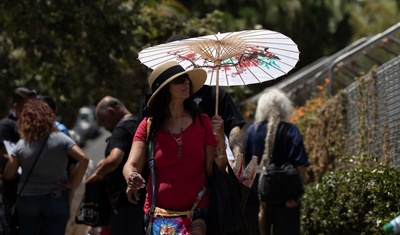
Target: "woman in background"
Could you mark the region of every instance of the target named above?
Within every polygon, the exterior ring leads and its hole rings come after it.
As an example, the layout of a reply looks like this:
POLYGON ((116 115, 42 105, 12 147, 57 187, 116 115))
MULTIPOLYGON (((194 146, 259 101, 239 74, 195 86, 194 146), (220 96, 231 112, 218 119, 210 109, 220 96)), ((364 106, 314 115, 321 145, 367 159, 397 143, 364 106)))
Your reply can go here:
POLYGON ((76 189, 85 173, 89 160, 83 150, 69 137, 56 129, 55 123, 55 114, 47 104, 42 101, 34 99, 25 103, 23 108, 18 116, 18 130, 21 138, 17 143, 12 151, 11 156, 5 168, 4 177, 7 179, 11 179, 17 176, 17 171, 20 166, 22 171, 18 186, 19 197, 16 209, 18 213, 20 226, 20 235, 64 235, 69 214, 68 190, 72 190, 76 189), (67 174, 68 155, 77 160, 78 164, 75 177, 69 181, 67 174), (28 179, 28 172, 32 169, 31 174, 28 179), (34 166, 34 163, 37 157, 37 161, 34 166))
MULTIPOLYGON (((304 184, 305 170, 309 163, 305 150, 303 140, 298 128, 294 124, 288 123, 293 110, 292 104, 289 98, 280 90, 272 88, 265 91, 258 101, 255 117, 255 123, 250 125, 246 132, 244 147, 245 161, 248 165, 253 156, 258 156, 260 167, 265 167, 272 153, 274 153, 274 163, 279 166, 284 163, 288 162, 295 166, 302 182, 304 184), (284 129, 287 130, 284 137, 280 138, 284 129)), ((282 235, 300 235, 300 198, 295 198, 285 201, 278 205, 267 204, 261 196, 259 200, 259 187, 263 187, 258 182, 259 177, 256 177, 250 192, 245 210, 246 218, 251 235, 265 234, 282 235)))

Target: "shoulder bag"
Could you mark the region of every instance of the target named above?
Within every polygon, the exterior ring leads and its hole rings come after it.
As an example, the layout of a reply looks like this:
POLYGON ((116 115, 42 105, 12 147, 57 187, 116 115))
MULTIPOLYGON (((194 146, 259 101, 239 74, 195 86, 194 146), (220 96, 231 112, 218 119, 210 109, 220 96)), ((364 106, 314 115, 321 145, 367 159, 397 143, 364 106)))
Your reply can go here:
POLYGON ((49 136, 45 139, 45 140, 40 149, 34 161, 32 166, 29 171, 26 178, 21 187, 21 188, 17 194, 17 196, 15 204, 12 206, 11 211, 11 217, 10 221, 11 227, 11 234, 14 235, 18 235, 19 233, 19 225, 18 212, 16 209, 20 196, 29 179, 36 164, 38 160, 39 156, 40 156, 49 136))
POLYGON ((242 193, 241 195, 242 185, 238 179, 230 165, 227 165, 228 171, 221 172, 215 162, 213 162, 212 175, 209 180, 210 195, 209 216, 209 226, 207 226, 207 234, 219 235, 222 234, 246 234, 247 230, 246 220, 245 220, 243 208, 241 203, 242 199, 242 193))

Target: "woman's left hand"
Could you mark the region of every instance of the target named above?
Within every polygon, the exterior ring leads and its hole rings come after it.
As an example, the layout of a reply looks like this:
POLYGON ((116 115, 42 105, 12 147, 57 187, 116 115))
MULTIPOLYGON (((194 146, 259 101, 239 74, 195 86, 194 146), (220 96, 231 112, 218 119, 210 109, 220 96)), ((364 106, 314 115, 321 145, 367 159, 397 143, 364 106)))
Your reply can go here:
POLYGON ((293 208, 298 206, 299 205, 299 201, 293 200, 294 199, 290 200, 289 200, 285 202, 285 204, 287 208, 293 208))
POLYGON ((206 166, 207 170, 207 175, 211 177, 212 171, 212 163, 215 162, 221 172, 225 171, 227 163, 226 150, 225 136, 224 129, 224 121, 220 116, 216 115, 211 118, 212 130, 217 139, 217 146, 210 146, 206 145, 206 154, 207 162, 206 166))
POLYGON ((215 114, 212 118, 212 125, 214 134, 219 138, 224 138, 224 121, 220 116, 216 115, 215 114))

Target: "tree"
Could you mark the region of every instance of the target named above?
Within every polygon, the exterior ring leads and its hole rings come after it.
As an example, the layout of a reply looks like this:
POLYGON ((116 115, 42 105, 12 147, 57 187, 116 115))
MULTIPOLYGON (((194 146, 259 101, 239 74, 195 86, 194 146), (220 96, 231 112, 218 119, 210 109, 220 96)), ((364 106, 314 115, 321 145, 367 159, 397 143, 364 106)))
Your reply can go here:
MULTIPOLYGON (((245 0, 191 1, 181 0, 184 5, 195 15, 200 17, 210 11, 217 10, 224 12, 222 22, 218 27, 219 31, 224 32, 248 29, 257 29, 262 28, 280 32, 293 39, 298 45, 300 52, 300 60, 291 74, 322 57, 332 55, 360 38, 374 35, 385 30, 400 20, 399 7, 399 1, 393 0, 304 0, 245 0)), ((249 87, 253 94, 285 78, 281 77, 276 81, 267 82, 259 85, 249 87)), ((229 88, 229 90, 240 92, 240 89, 229 88)), ((241 94, 234 95, 240 97, 244 95, 244 88, 241 94)))
MULTIPOLYGON (((215 33, 247 29, 262 28, 278 31, 290 37, 298 44, 301 54, 296 69, 299 69, 323 56, 333 54, 358 38, 380 32, 400 20, 399 1, 391 0, 348 0, 344 1, 334 0, 217 0, 192 1, 160 0, 80 0, 60 0, 56 1, 34 0, 22 0, 16 1, 6 0, 0 2, 0 101, 0 114, 4 115, 8 112, 10 91, 17 86, 25 86, 36 89, 42 94, 54 97, 58 104, 64 122, 70 127, 74 119, 74 114, 81 105, 94 105, 103 95, 111 95, 121 98, 132 112, 136 112, 141 99, 148 86, 146 80, 149 70, 137 60, 137 53, 143 48, 165 42, 167 38, 174 34, 185 34, 193 37, 215 33)), ((239 101, 275 82, 268 82, 258 86, 249 86, 245 88, 227 88, 234 93, 234 98, 239 101)))
MULTIPOLYGON (((12 89, 18 86, 24 86, 36 89, 39 93, 54 97, 58 104, 61 116, 65 117, 64 122, 70 126, 74 120, 74 115, 80 106, 87 105, 93 105, 105 95, 113 95, 122 99, 133 112, 137 111, 142 96, 148 86, 146 80, 148 71, 137 59, 137 53, 143 48, 163 42, 171 35, 177 33, 187 33, 191 35, 198 35, 211 33, 216 15, 210 15, 202 19, 192 18, 186 14, 184 6, 175 1, 166 1, 158 5, 156 1, 138 1, 128 0, 122 1, 60 0, 55 2, 40 0, 22 0, 20 1, 8 1, 0 3, 0 77, 2 82, 0 92, 1 100, 5 100, 10 94, 12 89)), ((8 102, 3 102, 0 110, 3 115, 7 112, 8 102)))

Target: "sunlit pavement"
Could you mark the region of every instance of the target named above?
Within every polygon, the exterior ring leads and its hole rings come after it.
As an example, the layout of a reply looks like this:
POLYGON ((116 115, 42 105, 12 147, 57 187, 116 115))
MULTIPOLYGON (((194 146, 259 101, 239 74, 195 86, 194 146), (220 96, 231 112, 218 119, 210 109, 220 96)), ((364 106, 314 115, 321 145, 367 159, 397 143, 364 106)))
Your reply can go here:
POLYGON ((100 133, 96 138, 88 140, 83 148, 83 149, 86 153, 90 159, 94 160, 95 165, 102 159, 104 159, 104 155, 106 144, 106 138, 108 138, 111 134, 103 128, 99 128, 100 133))

